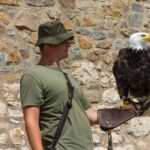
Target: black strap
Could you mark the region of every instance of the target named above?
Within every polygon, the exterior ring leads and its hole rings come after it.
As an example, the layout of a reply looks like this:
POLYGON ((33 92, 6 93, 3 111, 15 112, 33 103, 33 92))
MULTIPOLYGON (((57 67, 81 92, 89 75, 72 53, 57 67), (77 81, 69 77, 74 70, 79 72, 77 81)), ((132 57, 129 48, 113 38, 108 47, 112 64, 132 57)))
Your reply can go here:
POLYGON ((56 131, 55 134, 54 140, 52 145, 51 150, 55 150, 55 147, 59 139, 61 134, 66 120, 70 109, 72 106, 72 100, 73 96, 74 88, 69 79, 67 75, 67 73, 62 72, 64 75, 67 82, 68 92, 68 99, 63 112, 59 123, 56 131))
POLYGON ((110 129, 108 132, 108 150, 113 150, 112 138, 111 131, 110 129))

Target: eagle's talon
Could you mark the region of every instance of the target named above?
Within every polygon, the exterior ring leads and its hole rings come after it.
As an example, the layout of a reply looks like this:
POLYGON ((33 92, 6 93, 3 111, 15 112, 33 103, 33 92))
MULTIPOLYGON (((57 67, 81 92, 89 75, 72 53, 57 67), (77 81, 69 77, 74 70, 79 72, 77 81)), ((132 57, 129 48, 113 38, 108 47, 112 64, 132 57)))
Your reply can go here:
POLYGON ((133 104, 132 104, 128 101, 123 101, 121 105, 120 104, 120 108, 125 109, 129 109, 134 108, 133 104))

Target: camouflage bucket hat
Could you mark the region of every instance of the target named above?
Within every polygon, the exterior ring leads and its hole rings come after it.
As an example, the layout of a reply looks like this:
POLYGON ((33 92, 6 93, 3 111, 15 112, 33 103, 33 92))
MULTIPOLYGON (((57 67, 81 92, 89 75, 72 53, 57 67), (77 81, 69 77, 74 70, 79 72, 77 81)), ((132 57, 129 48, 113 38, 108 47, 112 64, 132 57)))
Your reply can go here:
POLYGON ((41 46, 39 45, 46 43, 52 44, 56 44, 56 45, 61 43, 68 39, 72 39, 74 38, 73 33, 67 31, 64 26, 60 21, 51 21, 53 22, 48 22, 40 25, 38 31, 38 39, 35 45, 37 46, 41 46))

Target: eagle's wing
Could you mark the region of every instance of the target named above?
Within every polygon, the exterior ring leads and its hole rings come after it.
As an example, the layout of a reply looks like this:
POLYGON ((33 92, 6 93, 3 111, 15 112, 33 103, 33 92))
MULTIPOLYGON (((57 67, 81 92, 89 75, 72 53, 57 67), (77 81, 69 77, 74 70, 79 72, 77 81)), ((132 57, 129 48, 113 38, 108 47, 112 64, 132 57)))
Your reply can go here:
POLYGON ((126 75, 128 70, 127 67, 128 69, 128 63, 127 56, 126 52, 127 54, 127 49, 124 49, 120 50, 117 58, 115 62, 114 61, 113 72, 115 78, 118 92, 121 99, 122 99, 123 96, 128 96, 128 88, 127 79, 126 75))

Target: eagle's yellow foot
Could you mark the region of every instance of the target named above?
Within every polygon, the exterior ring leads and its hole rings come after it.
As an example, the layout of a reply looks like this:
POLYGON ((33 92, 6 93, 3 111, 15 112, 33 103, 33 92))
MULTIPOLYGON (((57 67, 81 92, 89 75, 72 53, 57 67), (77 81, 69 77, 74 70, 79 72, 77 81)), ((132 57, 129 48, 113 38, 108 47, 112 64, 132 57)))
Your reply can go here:
POLYGON ((120 108, 125 109, 130 109, 135 107, 130 103, 127 101, 122 101, 121 105, 120 103, 120 108))

